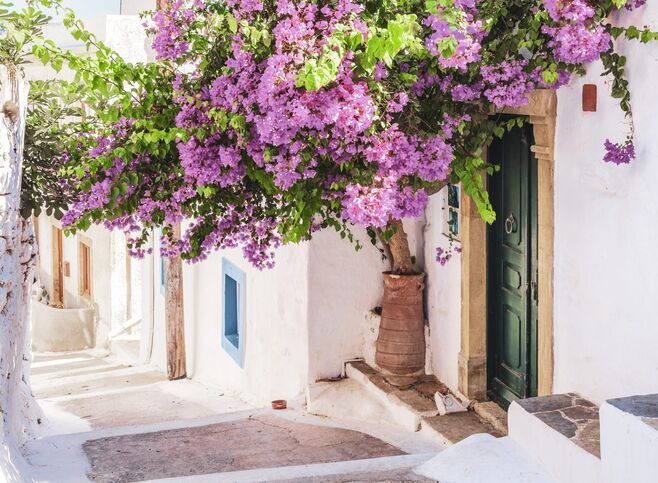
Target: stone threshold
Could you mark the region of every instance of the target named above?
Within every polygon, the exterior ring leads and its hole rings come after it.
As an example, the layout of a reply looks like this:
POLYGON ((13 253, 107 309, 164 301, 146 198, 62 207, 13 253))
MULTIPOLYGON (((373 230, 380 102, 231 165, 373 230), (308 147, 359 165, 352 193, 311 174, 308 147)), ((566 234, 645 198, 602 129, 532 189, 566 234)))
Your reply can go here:
POLYGON ((450 393, 449 389, 432 375, 425 375, 409 378, 393 376, 385 376, 364 362, 359 361, 346 363, 346 376, 361 384, 381 403, 389 410, 396 423, 411 431, 423 431, 444 446, 455 444, 474 434, 487 433, 499 438, 505 434, 471 410, 463 412, 439 415, 434 397, 436 392, 446 395, 450 393))

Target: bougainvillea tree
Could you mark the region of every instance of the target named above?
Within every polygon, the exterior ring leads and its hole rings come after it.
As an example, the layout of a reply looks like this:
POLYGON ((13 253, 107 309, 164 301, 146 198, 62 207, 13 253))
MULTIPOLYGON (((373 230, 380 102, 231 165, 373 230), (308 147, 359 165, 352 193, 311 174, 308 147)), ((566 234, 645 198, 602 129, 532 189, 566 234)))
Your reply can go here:
MULTIPOLYGON (((585 71, 587 64, 600 58, 613 80, 613 94, 630 117, 630 95, 624 75, 625 58, 614 51, 618 37, 649 42, 658 36, 647 29, 614 27, 608 19, 626 9, 641 8, 644 2, 633 0, 376 0, 363 2, 350 0, 173 0, 166 11, 159 11, 144 20, 153 38, 155 62, 130 66, 92 36, 69 13, 64 21, 74 35, 97 52, 84 60, 44 43, 33 50, 43 62, 66 63, 77 73, 75 84, 91 93, 87 102, 99 117, 85 135, 75 137, 64 155, 70 164, 66 174, 81 196, 63 217, 70 230, 85 229, 94 222, 126 230, 133 254, 143 254, 151 228, 162 225, 165 254, 179 254, 191 261, 203 260, 213 249, 238 247, 257 268, 272 267, 277 245, 310 239, 315 231, 330 227, 352 240, 351 225, 365 226, 390 261, 393 273, 411 273, 414 269, 401 219, 422 215, 430 196, 449 182, 460 182, 488 223, 495 218, 482 182, 484 172, 496 169, 482 161, 482 147, 524 119, 505 120, 488 114, 524 105, 535 89, 557 89, 585 71), (181 240, 172 236, 171 226, 184 219, 189 220, 181 240)), ((634 156, 631 128, 628 138, 606 141, 605 162, 628 163, 634 156)), ((443 262, 450 253, 439 252, 438 259, 443 262)))

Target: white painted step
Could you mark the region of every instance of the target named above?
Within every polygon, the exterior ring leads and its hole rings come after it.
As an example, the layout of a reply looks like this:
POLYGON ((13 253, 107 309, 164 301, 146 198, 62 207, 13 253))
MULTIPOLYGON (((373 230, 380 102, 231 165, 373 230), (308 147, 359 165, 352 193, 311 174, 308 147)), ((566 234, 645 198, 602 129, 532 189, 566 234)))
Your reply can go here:
POLYGON ((497 438, 487 434, 478 434, 470 437, 448 448, 435 457, 416 469, 415 473, 442 483, 556 483, 535 460, 530 457, 509 437, 497 438))
MULTIPOLYGON (((582 434, 580 427, 574 431, 574 425, 564 417, 572 411, 591 411, 597 416, 591 423, 596 425, 594 433, 598 430, 598 408, 576 394, 569 393, 533 398, 511 403, 508 412, 509 437, 522 448, 525 453, 539 463, 554 480, 561 483, 602 483, 601 459, 597 456, 598 448, 598 441, 595 450, 587 450, 575 442, 582 434), (584 405, 569 405, 569 398, 584 405), (562 429, 562 433, 555 428, 562 429)), ((598 438, 598 434, 593 434, 593 438, 598 438)))
POLYGON ((635 396, 609 400, 601 406, 600 412, 601 430, 601 456, 604 478, 606 483, 636 483, 652 482, 658 480, 658 394, 635 396))

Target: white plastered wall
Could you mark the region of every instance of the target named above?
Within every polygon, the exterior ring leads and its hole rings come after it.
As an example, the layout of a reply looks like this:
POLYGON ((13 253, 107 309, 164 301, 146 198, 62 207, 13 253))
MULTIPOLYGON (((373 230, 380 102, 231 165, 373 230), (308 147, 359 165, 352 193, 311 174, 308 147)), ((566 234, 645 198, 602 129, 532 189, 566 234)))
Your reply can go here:
POLYGON ((443 234, 444 228, 446 189, 431 197, 426 213, 425 240, 424 244, 427 276, 426 303, 430 330, 429 345, 431 353, 431 365, 435 376, 454 390, 458 390, 458 357, 461 339, 461 255, 456 252, 446 265, 440 265, 436 260, 436 248, 448 249, 449 243, 448 238, 443 234))
MULTIPOLYGON (((213 253, 203 262, 193 265, 184 264, 184 294, 187 366, 188 377, 240 394, 243 398, 258 404, 264 404, 274 399, 293 399, 304 393, 308 364, 307 340, 308 280, 308 244, 280 248, 277 254, 277 264, 274 269, 261 271, 254 268, 243 258, 239 250, 230 250, 213 253), (240 367, 221 347, 222 262, 223 256, 246 274, 244 367, 240 367)), ((166 365, 166 347, 164 297, 160 290, 159 240, 155 240, 153 260, 145 260, 145 270, 151 269, 153 274, 149 283, 145 280, 144 301, 152 297, 154 323, 153 346, 151 362, 164 369, 166 365)), ((142 334, 145 339, 149 337, 149 319, 145 316, 142 334)), ((149 347, 146 340, 142 347, 149 347)))
MULTIPOLYGON (((637 159, 629 165, 617 166, 603 162, 603 141, 607 138, 623 142, 628 126, 616 102, 609 95, 609 79, 600 77, 601 65, 591 65, 588 76, 559 91, 555 162, 555 366, 554 392, 576 391, 598 402, 613 397, 658 391, 658 329, 655 306, 658 289, 658 263, 655 253, 658 236, 658 205, 655 192, 658 181, 658 123, 655 111, 658 101, 656 82, 658 74, 658 44, 645 45, 623 42, 622 51, 628 55, 627 74, 630 84, 636 127, 637 159), (581 109, 581 91, 584 82, 598 85, 598 112, 584 114, 581 109)), ((658 3, 649 1, 645 7, 623 17, 626 22, 658 29, 658 3)))

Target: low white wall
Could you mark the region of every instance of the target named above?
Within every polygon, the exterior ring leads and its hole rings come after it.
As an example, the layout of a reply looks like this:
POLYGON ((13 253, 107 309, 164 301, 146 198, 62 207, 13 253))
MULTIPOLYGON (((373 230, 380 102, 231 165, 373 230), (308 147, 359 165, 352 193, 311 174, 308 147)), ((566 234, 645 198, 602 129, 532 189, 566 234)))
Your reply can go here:
POLYGON ((655 481, 658 470, 658 428, 645 421, 640 417, 628 413, 606 402, 600 407, 601 447, 601 459, 606 483, 631 482, 646 482, 655 481))
MULTIPOLYGON (((636 127, 637 160, 626 166, 616 166, 602 162, 604 139, 623 140, 628 126, 616 102, 609 97, 609 79, 600 77, 601 65, 592 65, 588 76, 559 91, 555 173, 555 392, 577 391, 598 402, 617 396, 655 392, 658 387, 658 326, 655 313, 655 301, 658 290, 658 261, 655 250, 658 233, 658 207, 655 190, 658 185, 658 141, 655 108, 658 103, 658 90, 655 85, 658 72, 658 44, 642 45, 635 42, 623 46, 628 56, 627 73, 630 84, 636 127), (598 113, 581 112, 581 85, 594 82, 599 88, 598 113)), ((645 7, 624 18, 629 22, 658 29, 658 3, 649 1, 645 7)))
POLYGON ((93 308, 61 309, 45 305, 32 299, 31 324, 32 350, 39 352, 56 352, 84 350, 95 346, 95 318, 93 308))

